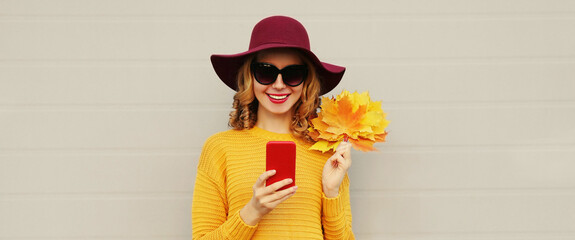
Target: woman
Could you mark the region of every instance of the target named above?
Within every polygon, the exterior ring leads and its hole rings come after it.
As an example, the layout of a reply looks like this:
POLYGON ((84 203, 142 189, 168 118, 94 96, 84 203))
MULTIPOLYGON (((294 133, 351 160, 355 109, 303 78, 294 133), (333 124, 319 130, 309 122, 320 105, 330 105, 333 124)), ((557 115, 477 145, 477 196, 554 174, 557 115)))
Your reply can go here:
POLYGON ((226 85, 237 91, 234 97, 234 109, 230 115, 230 125, 235 129, 215 134, 206 141, 199 161, 192 205, 193 239, 354 239, 351 227, 352 219, 349 198, 349 183, 347 172, 351 164, 350 144, 342 143, 335 152, 322 154, 308 149, 314 142, 306 135, 310 117, 314 117, 319 105, 319 96, 332 90, 339 82, 346 68, 321 62, 310 50, 307 32, 297 20, 283 16, 274 16, 261 20, 253 29, 248 52, 231 55, 212 55, 211 60, 216 73, 226 85), (296 143, 296 186, 281 190, 278 189, 291 183, 293 179, 284 179, 266 187, 265 181, 275 174, 275 170, 265 171, 265 146, 268 141, 292 141, 296 143))

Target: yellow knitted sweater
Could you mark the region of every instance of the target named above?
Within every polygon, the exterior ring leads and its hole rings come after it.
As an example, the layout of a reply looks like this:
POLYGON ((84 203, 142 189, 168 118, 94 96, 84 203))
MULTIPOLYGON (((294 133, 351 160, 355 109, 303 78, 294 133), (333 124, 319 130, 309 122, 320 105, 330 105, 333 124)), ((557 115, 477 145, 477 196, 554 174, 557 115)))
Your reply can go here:
POLYGON ((277 134, 255 127, 248 130, 230 130, 218 133, 208 138, 204 145, 198 166, 192 205, 192 217, 193 239, 238 239, 354 239, 351 225, 352 219, 349 198, 349 180, 346 176, 340 188, 339 197, 327 199, 322 190, 322 172, 324 164, 332 153, 321 154, 321 152, 308 150, 310 145, 294 138, 291 134, 277 134), (298 188, 294 195, 279 205, 269 213, 255 226, 245 225, 238 212, 249 202, 253 194, 253 186, 256 180, 265 170, 265 146, 268 141, 296 141, 296 184, 298 188))

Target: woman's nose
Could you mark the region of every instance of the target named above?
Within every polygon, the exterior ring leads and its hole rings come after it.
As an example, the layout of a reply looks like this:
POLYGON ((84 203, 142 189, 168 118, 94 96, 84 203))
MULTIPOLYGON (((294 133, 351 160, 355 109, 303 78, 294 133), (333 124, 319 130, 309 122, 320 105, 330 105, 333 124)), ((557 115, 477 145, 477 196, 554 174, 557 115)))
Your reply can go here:
POLYGON ((281 74, 278 74, 275 81, 272 86, 273 88, 278 89, 282 89, 286 87, 285 83, 283 82, 283 78, 281 74))

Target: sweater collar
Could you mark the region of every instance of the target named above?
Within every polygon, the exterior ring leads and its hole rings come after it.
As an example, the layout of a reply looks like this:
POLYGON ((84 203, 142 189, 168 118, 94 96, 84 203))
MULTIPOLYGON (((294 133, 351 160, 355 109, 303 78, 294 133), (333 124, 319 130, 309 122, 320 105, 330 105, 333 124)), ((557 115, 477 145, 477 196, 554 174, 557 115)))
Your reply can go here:
POLYGON ((272 132, 254 126, 254 127, 248 130, 253 136, 265 139, 269 141, 294 141, 295 143, 296 139, 292 136, 293 135, 288 133, 284 134, 272 132))

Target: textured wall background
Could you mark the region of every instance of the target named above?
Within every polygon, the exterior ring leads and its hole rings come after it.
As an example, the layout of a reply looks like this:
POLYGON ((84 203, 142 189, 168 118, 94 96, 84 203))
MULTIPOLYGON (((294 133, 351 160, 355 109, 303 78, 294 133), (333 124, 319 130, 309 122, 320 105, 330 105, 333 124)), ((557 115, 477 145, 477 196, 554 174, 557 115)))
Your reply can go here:
POLYGON ((575 34, 575 2, 567 0, 500 0, 306 1, 276 2, 245 1, 139 0, 0 0, 0 239, 109 239, 191 239, 190 209, 197 159, 204 140, 211 134, 226 129, 232 94, 217 78, 208 60, 211 53, 234 53, 246 50, 252 26, 263 17, 280 13, 298 18, 309 30, 313 49, 323 60, 349 67, 343 82, 330 95, 342 90, 369 90, 374 99, 381 100, 391 122, 388 143, 380 144, 380 153, 355 153, 351 172, 354 227, 358 239, 431 240, 556 240, 575 239, 575 34))

